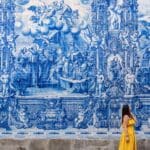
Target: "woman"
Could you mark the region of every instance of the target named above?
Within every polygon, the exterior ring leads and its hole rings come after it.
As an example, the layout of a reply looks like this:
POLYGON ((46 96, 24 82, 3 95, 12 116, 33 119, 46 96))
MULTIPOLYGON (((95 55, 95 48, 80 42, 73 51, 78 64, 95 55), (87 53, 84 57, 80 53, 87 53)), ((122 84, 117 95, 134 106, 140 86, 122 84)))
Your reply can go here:
POLYGON ((119 150, 137 150, 136 141, 135 133, 134 128, 134 126, 136 121, 135 117, 131 114, 130 109, 128 105, 123 105, 122 112, 122 127, 123 129, 122 134, 120 140, 119 146, 119 150))

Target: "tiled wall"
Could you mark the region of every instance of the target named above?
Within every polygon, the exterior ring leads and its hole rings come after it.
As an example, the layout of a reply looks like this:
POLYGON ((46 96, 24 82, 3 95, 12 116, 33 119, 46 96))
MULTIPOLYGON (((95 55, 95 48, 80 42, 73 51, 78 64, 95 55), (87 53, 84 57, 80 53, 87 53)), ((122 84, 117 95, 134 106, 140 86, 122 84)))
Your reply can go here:
POLYGON ((136 129, 148 134, 150 130, 150 54, 149 32, 150 24, 148 9, 150 4, 145 1, 129 0, 63 0, 54 1, 38 0, 8 0, 6 1, 0 1, 0 74, 1 76, 0 81, 0 126, 2 131, 0 136, 4 137, 7 134, 13 134, 14 136, 23 135, 31 133, 36 136, 39 134, 57 134, 64 133, 72 136, 76 133, 80 132, 86 135, 93 133, 93 134, 114 133, 118 133, 120 130, 121 108, 123 104, 128 103, 131 107, 138 120, 136 129))

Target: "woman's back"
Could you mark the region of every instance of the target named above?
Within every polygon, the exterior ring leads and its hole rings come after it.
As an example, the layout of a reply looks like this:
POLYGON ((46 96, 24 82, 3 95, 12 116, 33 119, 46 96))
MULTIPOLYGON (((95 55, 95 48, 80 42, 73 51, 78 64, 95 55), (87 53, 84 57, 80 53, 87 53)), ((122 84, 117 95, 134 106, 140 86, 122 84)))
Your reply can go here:
POLYGON ((129 134, 134 134, 135 132, 134 133, 135 120, 131 118, 130 117, 127 128, 128 130, 128 134, 131 135, 129 134))

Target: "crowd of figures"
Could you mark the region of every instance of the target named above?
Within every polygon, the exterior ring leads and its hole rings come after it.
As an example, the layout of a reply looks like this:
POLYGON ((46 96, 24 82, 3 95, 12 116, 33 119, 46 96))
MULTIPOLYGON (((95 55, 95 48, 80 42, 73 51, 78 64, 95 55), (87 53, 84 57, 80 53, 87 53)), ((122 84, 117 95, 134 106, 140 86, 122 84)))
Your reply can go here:
POLYGON ((54 86, 60 87, 64 89, 72 89, 72 91, 77 92, 86 92, 87 88, 86 83, 88 79, 88 73, 87 73, 89 66, 90 68, 89 63, 87 63, 88 56, 86 50, 85 52, 81 52, 77 50, 72 49, 65 55, 61 48, 49 47, 44 47, 44 49, 39 49, 36 44, 34 47, 28 48, 23 48, 20 52, 18 56, 14 58, 14 67, 11 72, 11 86, 14 88, 22 95, 25 91, 27 87, 44 87, 49 86, 56 87, 54 86))
POLYGON ((9 96, 11 92, 11 94, 24 95, 26 91, 27 87, 53 87, 59 89, 65 89, 69 91, 74 92, 86 93, 89 91, 94 91, 94 73, 95 67, 94 69, 95 56, 94 39, 91 34, 92 34, 86 22, 79 17, 78 10, 74 10, 64 3, 63 0, 59 2, 55 2, 50 5, 36 6, 30 6, 28 9, 33 12, 34 15, 30 18, 34 26, 29 29, 26 28, 22 29, 22 34, 25 36, 31 36, 33 40, 33 45, 30 47, 26 47, 16 50, 12 50, 12 64, 8 74, 8 70, 3 70, 1 79, 2 85, 3 96, 9 96), (87 72, 90 70, 90 73, 87 72))
MULTIPOLYGON (((18 57, 13 57, 13 61, 12 68, 10 68, 9 73, 5 68, 1 74, 2 92, 4 97, 5 96, 9 96, 10 92, 12 95, 14 92, 18 95, 24 95, 27 87, 45 87, 49 86, 54 87, 61 88, 69 90, 71 89, 72 92, 87 92, 87 88, 88 88, 87 82, 89 82, 88 77, 89 76, 88 71, 91 66, 91 70, 95 68, 90 64, 91 63, 86 61, 91 59, 87 52, 81 52, 77 50, 75 51, 71 51, 66 55, 62 52, 61 48, 56 49, 49 47, 49 49, 45 49, 45 50, 37 48, 37 45, 34 45, 34 47, 28 48, 23 48, 17 56, 18 57)), ((93 56, 94 58, 94 53, 93 56)))

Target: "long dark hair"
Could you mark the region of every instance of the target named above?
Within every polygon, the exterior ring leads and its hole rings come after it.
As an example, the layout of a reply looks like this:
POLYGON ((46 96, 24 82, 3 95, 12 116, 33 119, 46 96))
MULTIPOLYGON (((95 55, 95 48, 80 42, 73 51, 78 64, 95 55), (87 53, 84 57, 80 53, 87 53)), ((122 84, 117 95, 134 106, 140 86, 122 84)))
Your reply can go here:
POLYGON ((132 113, 131 115, 130 109, 128 104, 124 104, 126 105, 123 105, 122 110, 122 122, 123 124, 123 119, 124 115, 128 115, 130 117, 128 118, 133 118, 132 113))

